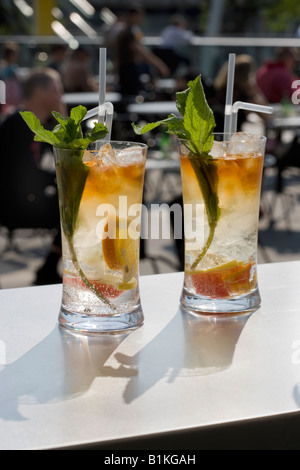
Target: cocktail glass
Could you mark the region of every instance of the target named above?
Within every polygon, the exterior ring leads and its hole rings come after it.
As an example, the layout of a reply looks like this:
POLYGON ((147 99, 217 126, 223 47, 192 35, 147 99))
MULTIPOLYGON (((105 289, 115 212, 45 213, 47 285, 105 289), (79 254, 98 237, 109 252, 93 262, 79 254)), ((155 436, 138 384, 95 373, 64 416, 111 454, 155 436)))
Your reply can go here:
POLYGON ((144 176, 147 146, 143 144, 116 141, 104 142, 98 141, 86 151, 54 148, 59 199, 62 234, 63 268, 63 290, 59 321, 60 325, 81 332, 116 332, 138 328, 144 320, 139 293, 139 259, 140 225, 144 176))
POLYGON ((181 296, 181 306, 183 310, 191 313, 217 316, 232 315, 252 312, 259 308, 261 301, 257 277, 257 250, 260 195, 266 137, 237 133, 227 140, 225 135, 215 135, 213 146, 209 155, 200 155, 193 149, 202 147, 190 141, 180 141, 180 157, 184 209, 185 245, 185 261, 184 284, 181 296))

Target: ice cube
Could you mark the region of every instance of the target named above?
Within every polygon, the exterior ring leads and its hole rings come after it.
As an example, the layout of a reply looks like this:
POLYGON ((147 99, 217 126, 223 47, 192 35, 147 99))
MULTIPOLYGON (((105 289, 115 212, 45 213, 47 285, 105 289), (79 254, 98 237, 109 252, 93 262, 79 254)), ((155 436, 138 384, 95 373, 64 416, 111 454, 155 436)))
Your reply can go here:
POLYGON ((94 161, 95 159, 95 153, 91 152, 93 151, 85 150, 82 158, 83 162, 88 164, 88 166, 93 166, 91 165, 96 163, 94 161))
POLYGON ((99 152, 99 158, 101 159, 101 163, 106 166, 108 166, 115 163, 115 152, 109 143, 105 143, 101 148, 99 152))
POLYGON ((86 150, 84 151, 83 160, 89 167, 91 167, 95 165, 100 166, 104 165, 105 166, 111 165, 115 156, 115 152, 114 151, 109 143, 107 143, 102 146, 99 151, 95 150, 86 150))
POLYGON ((86 248, 88 248, 96 246, 99 242, 95 228, 95 221, 97 224, 98 220, 94 218, 94 224, 91 224, 91 227, 87 226, 80 226, 77 230, 74 237, 74 243, 77 249, 80 251, 86 248))
POLYGON ((129 148, 128 148, 120 150, 121 151, 116 152, 115 160, 115 164, 119 166, 127 166, 139 163, 143 161, 144 157, 143 151, 142 147, 138 146, 134 146, 129 148))
POLYGON ((233 134, 228 145, 228 155, 241 155, 248 156, 252 154, 257 152, 257 137, 256 135, 243 132, 237 132, 233 134))
POLYGON ((214 141, 213 144, 210 154, 213 158, 217 158, 224 157, 225 154, 226 156, 226 144, 222 142, 216 141, 214 141))

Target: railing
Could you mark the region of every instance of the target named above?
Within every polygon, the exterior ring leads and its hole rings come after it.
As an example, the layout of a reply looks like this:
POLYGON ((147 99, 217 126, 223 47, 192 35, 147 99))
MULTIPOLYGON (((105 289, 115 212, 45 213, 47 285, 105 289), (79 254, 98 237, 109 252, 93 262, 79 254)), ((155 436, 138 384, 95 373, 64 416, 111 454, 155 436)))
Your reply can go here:
MULTIPOLYGON (((220 36, 216 37, 202 36, 194 36, 191 41, 191 46, 208 46, 231 47, 249 47, 300 47, 300 38, 294 37, 250 37, 244 36, 232 37, 220 36)), ((16 42, 21 45, 50 44, 48 45, 55 44, 64 43, 64 41, 55 35, 47 36, 10 35, 0 36, 0 44, 3 44, 7 42, 16 42)), ((103 45, 104 41, 102 37, 94 38, 90 38, 86 36, 74 36, 77 41, 81 44, 96 46, 103 45)), ((155 46, 159 46, 161 43, 161 38, 158 36, 145 36, 143 39, 144 44, 150 47, 155 46)))
MULTIPOLYGON (((267 58, 271 58, 276 47, 293 47, 300 48, 300 38, 296 37, 249 37, 245 36, 233 37, 225 37, 193 36, 190 47, 188 50, 192 66, 196 68, 200 68, 202 74, 209 78, 213 77, 219 67, 226 59, 229 52, 244 53, 249 54, 253 57, 258 67, 267 58)), ((36 50, 48 50, 50 45, 64 43, 62 39, 55 35, 49 36, 38 36, 12 35, 10 36, 0 36, 0 51, 3 44, 11 41, 16 42, 21 45, 24 51, 23 58, 24 66, 31 66, 29 49, 36 50)), ((95 58, 97 58, 97 48, 104 46, 104 41, 102 37, 94 38, 90 38, 86 36, 73 36, 79 45, 90 45, 95 51, 95 58)), ((150 48, 160 47, 162 39, 158 36, 145 36, 143 40, 144 44, 150 48)))

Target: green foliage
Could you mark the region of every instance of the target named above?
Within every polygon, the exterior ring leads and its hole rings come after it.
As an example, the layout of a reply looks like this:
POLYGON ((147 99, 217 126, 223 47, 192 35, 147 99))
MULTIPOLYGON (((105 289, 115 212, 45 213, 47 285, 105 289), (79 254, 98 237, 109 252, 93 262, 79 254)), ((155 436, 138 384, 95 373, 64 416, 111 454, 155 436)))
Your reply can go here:
POLYGON ((25 122, 35 135, 34 141, 45 142, 58 148, 71 149, 86 149, 88 145, 96 141, 104 138, 108 131, 106 127, 101 123, 94 123, 94 127, 90 132, 83 136, 81 127, 81 123, 87 112, 87 109, 83 106, 78 106, 70 111, 70 116, 66 120, 57 112, 53 110, 52 114, 59 124, 51 131, 44 129, 44 128, 39 120, 32 112, 26 111, 20 113, 25 122))
POLYGON ((296 2, 293 0, 281 0, 279 1, 269 1, 265 2, 261 5, 262 17, 267 29, 272 32, 278 33, 282 33, 292 31, 293 33, 300 23, 300 3, 296 2))
POLYGON ((215 124, 213 113, 206 100, 200 75, 195 80, 189 82, 187 90, 176 93, 176 106, 182 117, 178 117, 173 114, 169 115, 166 119, 151 123, 149 123, 142 127, 131 123, 136 134, 141 135, 146 133, 161 125, 167 126, 168 132, 175 135, 179 138, 193 141, 197 147, 198 152, 204 152, 208 154, 213 144, 213 131, 215 124))

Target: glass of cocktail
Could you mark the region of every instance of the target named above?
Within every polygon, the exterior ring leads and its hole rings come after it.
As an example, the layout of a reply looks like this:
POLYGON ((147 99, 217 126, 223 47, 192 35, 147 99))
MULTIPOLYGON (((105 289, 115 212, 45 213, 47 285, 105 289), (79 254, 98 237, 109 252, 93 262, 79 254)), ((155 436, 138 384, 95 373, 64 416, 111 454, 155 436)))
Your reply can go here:
POLYGON ((138 327, 144 322, 139 292, 139 254, 141 207, 147 146, 143 144, 124 142, 103 141, 96 142, 86 150, 54 148, 62 230, 63 268, 63 290, 59 321, 62 326, 84 332, 113 332, 130 330, 138 327))
POLYGON ((185 261, 184 284, 181 296, 181 307, 191 313, 211 315, 229 315, 253 312, 260 306, 260 296, 257 278, 257 243, 261 185, 266 137, 236 132, 233 136, 215 135, 211 151, 201 158, 201 143, 181 139, 179 146, 184 207, 185 237, 185 261))

